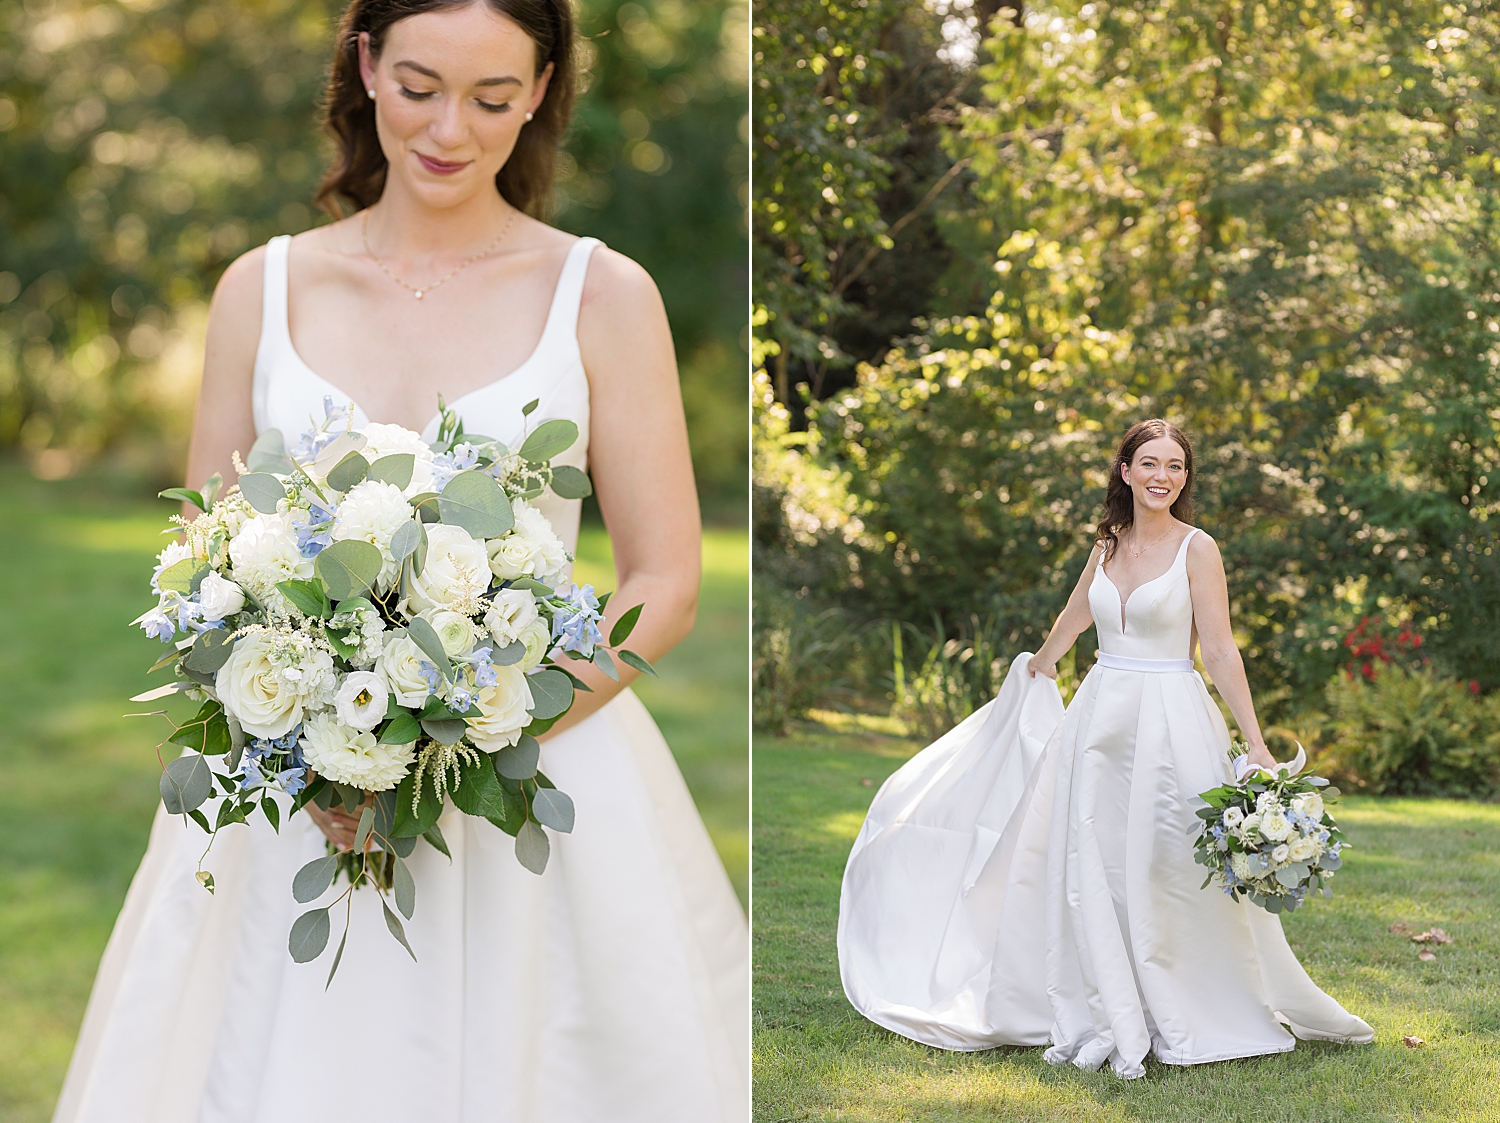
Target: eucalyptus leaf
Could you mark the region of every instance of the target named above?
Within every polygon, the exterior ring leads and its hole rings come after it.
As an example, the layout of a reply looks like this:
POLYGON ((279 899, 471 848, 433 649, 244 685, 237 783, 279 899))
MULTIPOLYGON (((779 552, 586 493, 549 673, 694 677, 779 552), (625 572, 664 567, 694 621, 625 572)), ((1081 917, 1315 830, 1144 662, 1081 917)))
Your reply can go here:
POLYGON ((292 959, 298 963, 310 962, 318 957, 326 948, 331 928, 328 907, 305 912, 294 921, 289 936, 288 946, 292 959))
POLYGON ((491 659, 496 666, 510 666, 524 658, 526 649, 524 644, 520 641, 513 641, 505 646, 492 648, 491 659))
POLYGON ((530 779, 535 775, 539 762, 539 744, 535 737, 523 733, 516 744, 500 750, 494 754, 494 767, 499 776, 514 780, 530 779))
POLYGON ((268 429, 256 439, 246 459, 246 464, 251 473, 262 473, 277 472, 285 474, 294 470, 296 465, 287 454, 284 438, 279 429, 268 429))
POLYGON ((553 789, 539 787, 532 801, 532 814, 537 821, 560 832, 567 833, 573 830, 575 819, 575 811, 573 801, 563 792, 553 789))
POLYGON ((523 417, 528 416, 538 408, 540 399, 536 397, 522 407, 522 411, 523 417))
POLYGON ((312 861, 302 866, 294 877, 291 894, 298 903, 309 903, 316 900, 330 887, 337 872, 339 859, 337 855, 331 854, 312 861))
POLYGON ((408 858, 416 847, 416 837, 388 837, 386 841, 386 849, 402 858, 408 858))
POLYGON ((264 514, 276 514, 278 501, 286 498, 286 488, 277 477, 268 473, 254 472, 239 476, 239 486, 247 502, 258 512, 264 514))
POLYGON ((389 549, 394 561, 399 564, 416 551, 419 544, 425 536, 425 531, 420 521, 413 519, 402 524, 392 536, 389 549))
POLYGON ((409 944, 405 935, 403 927, 399 920, 382 898, 382 907, 387 926, 392 935, 398 940, 411 956, 415 963, 416 957, 409 944))
POLYGON ((434 628, 428 621, 420 617, 414 617, 408 622, 407 632, 414 643, 422 650, 438 669, 446 675, 451 672, 451 663, 434 628))
POLYGON ((467 723, 460 719, 424 719, 420 723, 422 729, 433 739, 444 745, 453 745, 462 739, 467 730, 467 723))
POLYGON ((347 492, 365 479, 370 467, 369 461, 357 451, 351 451, 336 464, 328 473, 326 480, 329 487, 338 492, 347 492))
POLYGON ((404 490, 409 485, 414 472, 415 456, 411 453, 397 453, 381 457, 369 465, 368 478, 372 480, 387 483, 404 490))
POLYGON ((384 848, 393 834, 395 815, 395 791, 388 790, 374 794, 373 800, 374 820, 371 833, 384 848))
POLYGON ((530 711, 534 718, 544 720, 557 717, 566 712, 572 703, 574 688, 568 677, 557 670, 548 668, 539 671, 527 677, 533 699, 533 706, 530 711))
POLYGON ((572 465, 559 465, 552 468, 551 488, 555 494, 564 499, 582 499, 594 493, 587 473, 572 465))
POLYGON ((643 609, 643 605, 638 604, 628 610, 619 617, 611 628, 609 640, 609 646, 618 647, 626 641, 633 630, 643 609))
POLYGON ((185 558, 164 569, 157 579, 158 588, 165 592, 170 591, 185 596, 189 596, 197 591, 202 581, 211 570, 206 560, 195 558, 185 558))
POLYGON ((356 832, 354 849, 357 854, 363 852, 365 844, 369 837, 373 828, 375 815, 373 807, 366 807, 361 814, 356 832))
POLYGON ((318 553, 314 566, 315 575, 322 580, 331 599, 340 601, 368 593, 379 575, 383 562, 380 550, 370 543, 355 539, 347 539, 335 542, 318 553))
POLYGON ((545 597, 553 595, 554 590, 550 587, 541 582, 529 577, 521 577, 510 581, 508 587, 528 591, 539 597, 545 597))
POLYGON ((648 674, 653 677, 658 677, 657 673, 650 663, 634 652, 627 649, 620 649, 617 653, 620 660, 629 666, 643 673, 648 674))
POLYGON ((347 923, 344 931, 328 976, 325 982, 325 993, 331 985, 331 982, 341 962, 342 956, 346 945, 349 928, 347 923))
POLYGON ((212 772, 205 757, 198 753, 189 753, 168 762, 159 783, 159 787, 163 804, 169 814, 185 814, 195 809, 205 802, 212 792, 212 772))
POLYGON ((311 466, 311 474, 315 477, 324 477, 351 453, 365 447, 367 440, 363 434, 351 431, 340 435, 320 452, 311 466))
POLYGON ((208 674, 216 673, 228 660, 236 641, 229 632, 221 629, 209 629, 201 633, 186 657, 185 665, 193 670, 208 674))
POLYGON ((515 853, 522 866, 534 874, 541 875, 545 869, 550 855, 550 843, 542 827, 528 819, 520 828, 516 836, 515 853))
POLYGON ((414 914, 416 886, 411 873, 402 857, 398 856, 393 859, 393 891, 399 911, 409 921, 414 914))
POLYGON ((578 426, 572 420, 554 419, 543 423, 526 438, 518 452, 521 457, 531 463, 545 462, 569 448, 577 441, 579 433, 578 426))
POLYGON ((613 660, 606 649, 601 646, 595 648, 592 663, 611 679, 618 682, 619 676, 613 660))
POLYGON ((204 500, 204 508, 208 509, 212 507, 222 489, 223 481, 222 473, 214 472, 202 485, 200 492, 204 500))
POLYGON ((494 478, 478 471, 470 470, 456 474, 442 490, 438 501, 441 520, 444 524, 460 526, 474 538, 480 540, 498 537, 508 532, 515 523, 510 501, 494 478))

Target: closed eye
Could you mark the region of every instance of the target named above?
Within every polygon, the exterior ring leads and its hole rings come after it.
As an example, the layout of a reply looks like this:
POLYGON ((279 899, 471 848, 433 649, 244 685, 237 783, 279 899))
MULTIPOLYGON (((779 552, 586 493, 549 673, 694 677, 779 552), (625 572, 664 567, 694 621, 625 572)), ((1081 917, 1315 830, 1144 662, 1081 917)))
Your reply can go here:
POLYGON ((430 99, 435 93, 435 91, 430 91, 420 92, 409 89, 403 85, 400 88, 403 95, 407 98, 414 101, 424 101, 430 99))
POLYGON ((496 104, 489 103, 482 100, 477 100, 477 104, 486 111, 493 113, 501 113, 510 111, 512 107, 510 103, 496 104))

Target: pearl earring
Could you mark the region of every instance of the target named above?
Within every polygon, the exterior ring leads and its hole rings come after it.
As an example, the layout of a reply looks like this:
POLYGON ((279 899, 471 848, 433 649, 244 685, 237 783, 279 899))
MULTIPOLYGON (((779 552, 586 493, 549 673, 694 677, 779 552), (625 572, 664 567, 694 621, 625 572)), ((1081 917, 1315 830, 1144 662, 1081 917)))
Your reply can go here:
POLYGON ((373 87, 367 90, 368 97, 372 100, 377 96, 373 87))
POLYGON ((525 121, 530 122, 533 120, 534 114, 531 112, 527 112, 525 116, 525 121))

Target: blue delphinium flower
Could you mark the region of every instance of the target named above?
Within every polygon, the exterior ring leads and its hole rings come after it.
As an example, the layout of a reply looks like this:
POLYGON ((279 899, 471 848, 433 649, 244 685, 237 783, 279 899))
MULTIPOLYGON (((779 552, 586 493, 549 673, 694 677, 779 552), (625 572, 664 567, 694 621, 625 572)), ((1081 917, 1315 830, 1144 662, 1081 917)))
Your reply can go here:
POLYGON ((176 624, 160 605, 141 616, 134 622, 140 626, 149 637, 164 642, 171 642, 176 632, 176 624))
POLYGON ((477 450, 466 441, 455 446, 451 451, 434 455, 432 463, 432 489, 439 491, 456 475, 463 471, 473 469, 477 463, 477 450))
POLYGON ((266 780, 260 768, 258 758, 247 751, 243 757, 239 767, 233 775, 240 777, 239 790, 244 791, 265 786, 266 780))
POLYGON ((498 674, 491 659, 492 649, 488 646, 478 648, 470 655, 469 660, 473 670, 474 679, 476 686, 482 688, 495 685, 498 680, 498 674))
POLYGON ((596 645, 603 643, 598 624, 602 617, 598 600, 591 585, 573 586, 564 595, 565 602, 553 618, 553 639, 564 649, 591 658, 596 645))
POLYGON ((287 795, 296 796, 305 786, 305 778, 307 770, 305 766, 298 766, 279 771, 276 775, 276 780, 280 787, 287 795))
POLYGON ((323 422, 303 432, 298 441, 288 452, 298 462, 305 462, 314 458, 326 447, 341 435, 340 424, 348 420, 348 410, 344 407, 336 406, 331 395, 325 395, 323 402, 325 411, 325 418, 323 422))
POLYGON ((331 533, 336 515, 336 509, 327 506, 313 497, 306 515, 299 510, 292 518, 291 523, 296 535, 300 555, 305 558, 313 558, 332 543, 331 533))
POLYGON ((442 675, 434 664, 424 660, 419 662, 418 673, 428 685, 429 694, 435 694, 439 690, 442 680, 442 675))

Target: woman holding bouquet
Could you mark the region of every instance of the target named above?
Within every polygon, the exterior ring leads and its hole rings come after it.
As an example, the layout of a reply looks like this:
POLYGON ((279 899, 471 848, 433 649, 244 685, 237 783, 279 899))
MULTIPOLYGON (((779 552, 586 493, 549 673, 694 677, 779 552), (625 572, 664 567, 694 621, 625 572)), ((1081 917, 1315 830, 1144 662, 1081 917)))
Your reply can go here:
MULTIPOLYGON (((384 933, 375 892, 353 893, 353 925, 338 973, 324 993, 327 964, 294 964, 288 955, 292 875, 328 845, 353 846, 355 818, 311 805, 273 831, 262 819, 221 831, 213 849, 214 894, 193 879, 204 837, 162 813, 107 949, 55 1118, 60 1123, 279 1123, 333 1119, 581 1123, 745 1120, 748 1112, 748 966, 744 917, 660 732, 630 690, 591 669, 579 672, 591 688, 542 742, 542 767, 577 806, 574 833, 554 837, 552 860, 540 877, 519 866, 509 837, 483 819, 454 813, 441 819, 452 859, 423 844, 410 859, 422 904, 406 932, 417 962, 384 933)), ((645 603, 631 645, 654 661, 691 629, 699 579, 699 520, 668 324, 654 284, 633 261, 542 222, 575 89, 575 38, 568 0, 355 0, 343 16, 327 96, 327 118, 339 150, 319 200, 342 220, 248 253, 226 271, 214 298, 188 476, 194 486, 216 471, 234 481, 236 456, 273 428, 291 445, 330 409, 367 431, 402 426, 434 441, 440 394, 468 428, 516 448, 525 429, 558 417, 576 422, 581 438, 559 461, 588 469, 613 542, 620 583, 609 615, 645 603)), ((580 502, 547 494, 535 501, 569 552, 577 541, 580 502)))
POLYGON ((1050 1043, 1047 1060, 1139 1077, 1148 1052, 1167 1064, 1191 1064, 1291 1050, 1295 1037, 1369 1043, 1373 1030, 1313 984, 1289 948, 1278 916, 1201 886, 1203 870, 1192 858, 1196 795, 1231 779, 1230 735, 1191 658, 1196 647, 1248 742, 1250 763, 1271 768, 1231 629, 1226 581, 1217 545, 1191 524, 1192 449, 1183 432, 1165 421, 1137 423, 1124 437, 1114 461, 1097 545, 1066 607, 1037 654, 1019 654, 997 697, 894 773, 876 796, 845 870, 839 924, 839 953, 845 991, 861 1013, 899 1034, 955 1051, 1050 1043), (1056 687, 1057 661, 1090 625, 1098 629, 1099 657, 1065 711, 1056 687))

